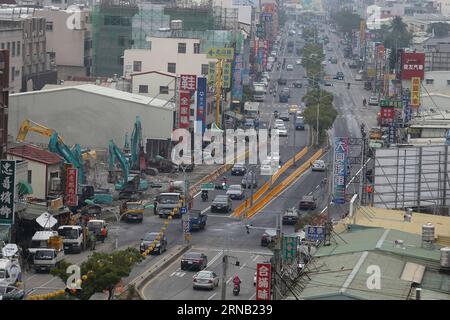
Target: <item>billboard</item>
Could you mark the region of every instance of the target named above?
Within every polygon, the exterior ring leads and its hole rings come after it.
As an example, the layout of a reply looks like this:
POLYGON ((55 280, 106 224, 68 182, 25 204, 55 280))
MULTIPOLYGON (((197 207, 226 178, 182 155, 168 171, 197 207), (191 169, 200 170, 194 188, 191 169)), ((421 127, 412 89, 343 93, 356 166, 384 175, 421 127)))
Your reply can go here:
POLYGON ((305 236, 306 240, 315 241, 319 240, 324 242, 326 233, 325 231, 325 227, 323 226, 313 226, 307 225, 306 227, 306 231, 305 236))
POLYGON ((1 168, 0 177, 0 224, 10 225, 14 224, 14 217, 15 203, 14 199, 15 195, 15 190, 16 182, 15 184, 16 174, 16 164, 15 160, 1 160, 0 163, 1 168))
POLYGON ((380 107, 381 125, 385 126, 390 124, 392 123, 395 116, 395 108, 391 107, 382 107, 381 109, 380 107))
POLYGON ((196 75, 189 75, 184 74, 180 75, 180 90, 189 91, 195 91, 196 89, 196 75))
POLYGON ((257 264, 256 287, 256 300, 270 300, 271 272, 271 264, 269 263, 259 263, 257 264))
POLYGON ((180 102, 179 123, 179 128, 189 128, 190 122, 190 92, 186 91, 180 91, 180 102))
POLYGON ((233 71, 232 93, 232 99, 241 101, 243 98, 243 88, 242 77, 243 57, 241 54, 237 54, 234 60, 233 71))
POLYGON ((67 173, 66 194, 66 202, 67 206, 71 206, 74 207, 78 205, 77 188, 78 188, 77 173, 78 173, 76 168, 67 168, 67 173))
POLYGON ((401 58, 402 63, 401 72, 401 80, 409 80, 414 77, 418 77, 422 81, 424 78, 425 53, 409 53, 403 52, 401 58))
POLYGON ((297 243, 298 237, 296 236, 284 236, 283 245, 284 251, 283 258, 283 262, 287 263, 291 263, 296 261, 297 255, 297 243))
POLYGON ((339 204, 345 204, 345 187, 347 172, 347 167, 348 161, 347 157, 349 148, 349 141, 348 137, 339 137, 335 138, 334 149, 334 184, 335 188, 334 197, 334 203, 339 204))
POLYGON ((411 79, 411 101, 410 105, 417 108, 420 104, 420 91, 421 81, 419 77, 414 77, 412 78, 411 79))
POLYGON ((205 120, 206 98, 206 88, 207 86, 206 81, 207 83, 206 78, 202 77, 198 77, 197 80, 197 103, 196 120, 197 122, 201 122, 201 132, 204 133, 205 129, 205 120))

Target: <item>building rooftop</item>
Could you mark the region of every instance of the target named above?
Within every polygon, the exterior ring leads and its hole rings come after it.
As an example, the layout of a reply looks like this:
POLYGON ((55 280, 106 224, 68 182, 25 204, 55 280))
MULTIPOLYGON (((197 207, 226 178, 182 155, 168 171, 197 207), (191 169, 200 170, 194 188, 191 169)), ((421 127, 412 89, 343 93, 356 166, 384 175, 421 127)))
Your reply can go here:
POLYGON ((107 97, 136 103, 144 105, 158 108, 169 109, 169 110, 174 109, 174 104, 165 100, 150 97, 131 93, 109 88, 92 84, 83 84, 85 85, 69 86, 64 86, 59 88, 37 91, 28 92, 12 94, 17 96, 24 95, 49 94, 58 92, 60 91, 75 90, 107 97))
POLYGON ((444 245, 450 245, 450 217, 445 216, 417 213, 413 212, 411 222, 405 222, 403 217, 405 212, 397 210, 391 210, 373 207, 360 207, 355 213, 352 220, 348 219, 354 224, 372 227, 378 227, 406 232, 418 235, 422 235, 422 227, 424 224, 431 223, 435 226, 435 231, 436 243, 444 245))
POLYGON ((28 144, 25 144, 8 149, 7 153, 11 155, 23 158, 29 160, 41 163, 48 165, 61 163, 63 160, 61 157, 54 153, 46 150, 41 149, 35 146, 28 144))
POLYGON ((175 78, 176 76, 175 74, 166 72, 154 71, 149 71, 145 72, 141 72, 135 73, 130 74, 131 77, 141 75, 153 73, 158 73, 156 74, 164 75, 166 76, 175 78))

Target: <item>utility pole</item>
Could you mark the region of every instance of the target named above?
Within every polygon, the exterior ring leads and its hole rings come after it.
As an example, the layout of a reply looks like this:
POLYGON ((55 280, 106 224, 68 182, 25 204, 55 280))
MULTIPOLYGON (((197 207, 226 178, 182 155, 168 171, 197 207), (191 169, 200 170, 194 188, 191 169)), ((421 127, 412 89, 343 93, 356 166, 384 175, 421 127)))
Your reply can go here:
POLYGON ((228 258, 227 254, 224 254, 223 259, 223 266, 222 283, 222 289, 221 296, 222 294, 221 300, 226 300, 226 284, 227 286, 226 280, 227 282, 226 278, 228 262, 228 258))
POLYGON ((295 151, 296 142, 295 144, 296 134, 296 130, 295 119, 296 115, 294 113, 293 118, 293 166, 297 165, 296 164, 295 161, 296 149, 295 151))
POLYGON ((316 126, 317 130, 316 135, 317 133, 316 140, 316 145, 319 146, 319 116, 320 102, 321 90, 319 86, 318 91, 319 89, 319 95, 317 105, 317 121, 316 126))
POLYGON ((272 286, 273 294, 272 298, 273 300, 277 300, 280 298, 277 291, 277 275, 280 274, 281 257, 282 243, 283 240, 282 235, 281 229, 282 223, 281 214, 277 216, 277 241, 276 246, 274 250, 274 254, 272 262, 272 268, 273 272, 272 281, 273 285, 272 286))

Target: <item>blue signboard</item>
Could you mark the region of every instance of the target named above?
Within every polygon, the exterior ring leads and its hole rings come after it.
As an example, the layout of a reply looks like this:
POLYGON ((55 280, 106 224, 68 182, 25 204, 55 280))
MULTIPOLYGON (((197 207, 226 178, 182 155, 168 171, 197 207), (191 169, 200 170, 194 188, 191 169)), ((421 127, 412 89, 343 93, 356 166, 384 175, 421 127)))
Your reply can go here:
POLYGON ((243 57, 241 54, 237 54, 234 59, 233 72, 232 94, 232 99, 242 101, 243 97, 243 90, 242 77, 243 57))
POLYGON ((407 123, 411 120, 412 116, 412 109, 410 103, 410 96, 409 94, 405 94, 402 98, 404 114, 404 122, 407 123))
POLYGON ((206 92, 207 82, 206 78, 202 77, 198 77, 197 80, 197 110, 196 121, 201 122, 202 128, 202 134, 204 133, 205 129, 205 121, 206 99, 206 92))
POLYGON ((345 187, 347 174, 348 156, 349 142, 348 137, 341 137, 335 138, 334 149, 334 187, 335 185, 334 202, 337 204, 345 204, 345 187))
POLYGON ((310 225, 306 226, 306 231, 305 236, 306 240, 311 240, 313 241, 320 240, 324 241, 326 236, 325 227, 321 226, 308 226, 310 225))
POLYGON ((264 50, 263 48, 259 48, 258 53, 258 64, 261 65, 263 64, 263 50, 264 50))
POLYGON ((389 126, 388 133, 388 139, 390 144, 391 144, 395 143, 396 139, 396 123, 394 122, 389 126))
POLYGON ((450 145, 450 128, 447 133, 446 142, 447 145, 450 145))
POLYGON ((182 215, 187 213, 187 208, 185 207, 180 207, 180 214, 182 215))

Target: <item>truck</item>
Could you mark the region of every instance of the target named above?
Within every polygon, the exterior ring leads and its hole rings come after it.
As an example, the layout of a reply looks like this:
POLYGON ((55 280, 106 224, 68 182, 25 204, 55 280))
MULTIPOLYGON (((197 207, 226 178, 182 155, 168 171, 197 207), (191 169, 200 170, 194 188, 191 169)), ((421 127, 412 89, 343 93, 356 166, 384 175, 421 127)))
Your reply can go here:
POLYGON ((205 228, 207 220, 207 215, 200 212, 202 211, 199 210, 191 210, 189 214, 189 231, 196 230, 202 230, 205 228))
POLYGON ((260 103, 258 102, 245 102, 244 105, 244 114, 245 118, 251 118, 258 119, 260 114, 260 103))
POLYGON ((33 258, 33 268, 36 272, 43 271, 49 271, 53 268, 57 267, 64 258, 63 241, 62 237, 57 236, 52 236, 48 239, 47 244, 48 242, 47 248, 40 248, 35 251, 33 258))
POLYGON ((58 236, 58 232, 57 231, 50 230, 46 230, 42 231, 36 231, 32 238, 31 246, 28 250, 30 253, 34 255, 37 250, 42 249, 48 249, 49 247, 49 239, 53 237, 57 237, 58 236))
POLYGON ((80 253, 85 247, 85 239, 87 239, 87 232, 83 230, 83 227, 76 225, 63 225, 58 228, 58 234, 63 240, 63 248, 65 253, 72 252, 80 253))
POLYGON ((124 202, 123 202, 120 208, 120 216, 125 220, 128 222, 133 221, 142 223, 143 222, 144 210, 144 205, 140 202, 136 202, 126 201, 124 202))
POLYGON ((281 91, 283 92, 280 92, 279 97, 279 102, 282 103, 288 103, 289 101, 289 93, 285 91, 281 91))
MULTIPOLYGON (((180 208, 182 199, 181 193, 171 192, 165 192, 163 193, 159 193, 155 200, 157 205, 156 208, 156 214, 158 214, 160 218, 164 218, 168 217, 174 208, 180 208)), ((179 218, 182 216, 179 210, 173 217, 179 218)))
POLYGON ((254 85, 253 88, 253 100, 256 102, 263 102, 265 99, 266 91, 266 87, 263 85, 254 85))
POLYGON ((382 138, 382 131, 380 127, 372 127, 369 132, 369 136, 370 140, 381 140, 382 138))

